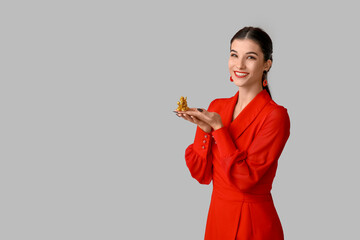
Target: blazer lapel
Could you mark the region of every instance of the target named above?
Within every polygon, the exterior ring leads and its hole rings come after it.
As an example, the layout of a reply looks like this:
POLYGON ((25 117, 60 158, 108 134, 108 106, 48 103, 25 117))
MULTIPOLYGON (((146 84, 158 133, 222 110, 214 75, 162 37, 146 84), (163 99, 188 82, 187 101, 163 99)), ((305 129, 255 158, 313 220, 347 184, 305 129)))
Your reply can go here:
MULTIPOLYGON (((271 98, 267 91, 264 89, 253 98, 233 121, 231 122, 233 114, 234 109, 237 102, 238 92, 232 99, 230 106, 230 112, 229 110, 230 119, 230 123, 229 127, 230 133, 233 139, 236 140, 255 119, 268 102, 272 99, 271 98)), ((226 121, 228 124, 228 116, 226 116, 226 121)))
POLYGON ((233 97, 227 99, 225 103, 221 105, 218 113, 221 115, 222 121, 224 125, 224 126, 229 127, 231 123, 235 106, 237 102, 239 93, 238 91, 233 97))

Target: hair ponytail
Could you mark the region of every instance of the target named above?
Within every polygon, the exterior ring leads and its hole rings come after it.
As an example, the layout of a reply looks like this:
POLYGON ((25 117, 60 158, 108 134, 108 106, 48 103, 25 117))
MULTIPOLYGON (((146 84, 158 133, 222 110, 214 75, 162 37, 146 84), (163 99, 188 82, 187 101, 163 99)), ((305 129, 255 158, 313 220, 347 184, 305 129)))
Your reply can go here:
POLYGON ((261 82, 262 88, 266 90, 270 96, 272 98, 269 88, 269 87, 268 83, 266 86, 263 86, 263 81, 268 79, 267 78, 268 71, 264 71, 262 78, 262 84, 261 82))

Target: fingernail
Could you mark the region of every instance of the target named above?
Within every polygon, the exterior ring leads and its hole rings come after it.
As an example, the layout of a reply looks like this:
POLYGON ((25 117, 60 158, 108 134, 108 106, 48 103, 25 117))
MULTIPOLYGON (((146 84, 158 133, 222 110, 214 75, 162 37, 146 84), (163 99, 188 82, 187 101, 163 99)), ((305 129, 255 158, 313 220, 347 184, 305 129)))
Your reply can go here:
POLYGON ((199 108, 196 109, 200 112, 203 112, 203 110, 199 108))

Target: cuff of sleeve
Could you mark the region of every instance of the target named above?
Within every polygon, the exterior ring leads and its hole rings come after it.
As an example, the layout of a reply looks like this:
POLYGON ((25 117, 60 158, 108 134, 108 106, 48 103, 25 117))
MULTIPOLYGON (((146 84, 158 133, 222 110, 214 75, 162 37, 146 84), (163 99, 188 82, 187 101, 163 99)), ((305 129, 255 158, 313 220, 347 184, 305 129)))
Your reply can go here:
POLYGON ((227 128, 225 126, 212 132, 212 134, 217 144, 219 151, 222 156, 228 156, 234 154, 234 153, 237 149, 236 145, 235 145, 229 132, 227 128))
POLYGON ((197 127, 197 128, 194 141, 194 149, 200 156, 205 157, 207 157, 206 156, 210 150, 211 144, 211 134, 209 133, 204 132, 201 128, 197 127))

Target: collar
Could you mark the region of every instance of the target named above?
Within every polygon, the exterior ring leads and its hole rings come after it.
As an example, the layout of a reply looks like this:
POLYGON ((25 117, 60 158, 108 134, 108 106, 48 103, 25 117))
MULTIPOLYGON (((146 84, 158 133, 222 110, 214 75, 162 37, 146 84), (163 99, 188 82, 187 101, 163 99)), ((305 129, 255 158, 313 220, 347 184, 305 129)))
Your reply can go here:
POLYGON ((230 100, 229 107, 230 110, 225 118, 225 125, 228 126, 231 135, 234 140, 238 138, 245 130, 256 118, 265 106, 271 99, 271 98, 267 91, 264 89, 255 96, 245 107, 233 121, 232 120, 234 110, 238 99, 239 93, 238 91, 230 100))

